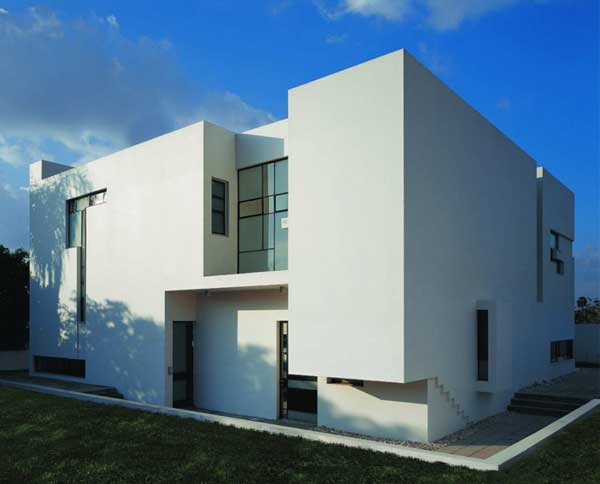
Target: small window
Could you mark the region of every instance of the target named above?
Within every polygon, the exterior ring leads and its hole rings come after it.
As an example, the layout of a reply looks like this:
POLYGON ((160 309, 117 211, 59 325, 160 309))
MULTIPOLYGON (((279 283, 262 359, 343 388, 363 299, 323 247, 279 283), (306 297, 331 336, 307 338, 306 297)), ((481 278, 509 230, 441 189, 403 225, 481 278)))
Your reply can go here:
POLYGON ((561 257, 561 237, 558 233, 551 231, 550 234, 550 257, 551 261, 555 264, 555 270, 557 274, 564 274, 564 262, 561 257))
POLYGON ((360 387, 364 386, 364 381, 362 380, 339 378, 328 377, 327 380, 327 384, 347 385, 348 386, 360 387))
POLYGON ((212 233, 214 234, 227 235, 227 183, 217 180, 212 180, 212 233))
POLYGON ((477 312, 477 381, 489 381, 489 315, 487 309, 478 309, 477 312))
POLYGON ((85 378, 85 373, 86 364, 85 360, 56 357, 38 356, 37 354, 34 358, 34 366, 36 372, 49 373, 76 377, 85 378))
POLYGON ((550 353, 550 359, 551 363, 555 363, 560 361, 573 359, 573 339, 563 340, 555 341, 551 342, 550 353))

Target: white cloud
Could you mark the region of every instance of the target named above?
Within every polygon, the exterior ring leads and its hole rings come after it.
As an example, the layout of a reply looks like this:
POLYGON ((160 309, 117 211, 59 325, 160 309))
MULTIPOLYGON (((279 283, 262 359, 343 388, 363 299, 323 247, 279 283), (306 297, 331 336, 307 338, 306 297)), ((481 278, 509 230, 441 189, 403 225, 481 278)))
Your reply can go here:
POLYGON ((431 47, 425 42, 419 42, 418 48, 422 62, 430 69, 437 74, 448 74, 450 71, 449 63, 447 60, 443 60, 437 49, 431 47))
POLYGON ((3 181, 0 175, 0 244, 4 245, 12 249, 28 246, 28 192, 14 189, 14 187, 3 181))
POLYGON ((333 20, 347 14, 355 14, 370 17, 378 17, 392 22, 405 20, 411 18, 424 21, 431 27, 439 31, 443 31, 455 29, 466 20, 476 19, 486 14, 521 3, 534 0, 338 0, 333 4, 324 0, 313 0, 319 11, 326 18, 333 20))
POLYGON ((110 15, 106 17, 106 20, 111 27, 115 28, 119 28, 119 24, 115 15, 110 15))
POLYGON ((8 10, 4 9, 5 8, 0 8, 0 14, 8 14, 8 10))
POLYGON ((200 80, 192 81, 184 73, 169 42, 147 38, 131 39, 122 34, 116 17, 90 16, 67 22, 50 10, 31 8, 0 17, 0 243, 14 248, 28 245, 28 191, 20 188, 28 182, 28 163, 42 158, 64 163, 75 163, 90 160, 196 121, 206 119, 235 130, 246 129, 273 121, 273 116, 248 104, 235 94, 225 91, 210 91, 202 87, 200 80))
POLYGON ((496 105, 499 110, 505 112, 510 110, 512 106, 510 99, 507 97, 503 97, 498 100, 498 101, 496 105))
POLYGON ((523 0, 426 0, 425 2, 429 10, 428 23, 438 30, 449 30, 457 28, 462 22, 468 19, 475 19, 497 10, 515 5, 523 0))
POLYGON ((410 9, 410 0, 345 0, 344 2, 346 12, 351 13, 359 14, 367 16, 380 16, 388 20, 396 21, 403 19, 410 9))
POLYGON ((347 34, 332 34, 325 37, 325 43, 330 44, 341 44, 345 42, 347 40, 348 36, 347 34))
POLYGON ((248 105, 232 93, 204 90, 185 76, 167 40, 155 41, 149 38, 129 39, 118 30, 118 20, 112 15, 105 18, 93 16, 70 22, 62 20, 54 12, 37 8, 30 8, 22 12, 0 17, 0 71, 2 75, 2 94, 0 98, 0 161, 13 165, 26 164, 42 157, 65 162, 89 160, 204 118, 233 129, 246 129, 273 120, 271 115, 248 105))

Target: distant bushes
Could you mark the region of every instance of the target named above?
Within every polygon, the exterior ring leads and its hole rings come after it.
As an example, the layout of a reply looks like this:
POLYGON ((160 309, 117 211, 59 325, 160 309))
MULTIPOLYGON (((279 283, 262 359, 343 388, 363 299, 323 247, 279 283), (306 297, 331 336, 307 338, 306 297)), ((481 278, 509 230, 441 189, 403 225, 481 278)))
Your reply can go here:
POLYGON ((577 307, 575 311, 575 324, 600 324, 600 299, 591 300, 591 298, 583 297, 579 297, 577 300, 577 307))
POLYGON ((13 252, 0 244, 0 350, 20 350, 27 349, 29 338, 29 253, 19 248, 13 252))

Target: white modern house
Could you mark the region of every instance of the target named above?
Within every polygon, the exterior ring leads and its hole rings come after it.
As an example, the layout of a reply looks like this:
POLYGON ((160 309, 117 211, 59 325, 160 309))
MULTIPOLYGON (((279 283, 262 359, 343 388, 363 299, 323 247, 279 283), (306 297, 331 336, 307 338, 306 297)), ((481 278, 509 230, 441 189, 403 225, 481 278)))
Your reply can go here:
POLYGON ((116 387, 128 399, 271 419, 301 419, 348 432, 428 442, 505 409, 515 391, 528 384, 572 372, 574 194, 405 51, 401 50, 289 90, 289 118, 239 134, 203 121, 74 168, 42 160, 31 165, 31 373, 116 387))

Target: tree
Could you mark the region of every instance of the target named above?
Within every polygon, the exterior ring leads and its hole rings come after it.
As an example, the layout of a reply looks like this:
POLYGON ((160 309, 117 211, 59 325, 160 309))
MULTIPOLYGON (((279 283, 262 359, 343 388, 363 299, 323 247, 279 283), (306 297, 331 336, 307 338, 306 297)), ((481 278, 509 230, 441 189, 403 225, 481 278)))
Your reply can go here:
POLYGON ((18 248, 14 252, 0 244, 0 350, 21 350, 27 348, 29 337, 29 255, 27 251, 18 248))
POLYGON ((577 307, 575 311, 575 324, 587 324, 591 323, 600 324, 600 299, 591 300, 591 298, 583 297, 579 297, 577 300, 577 307))

